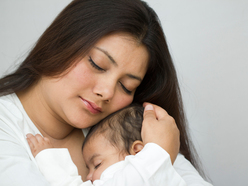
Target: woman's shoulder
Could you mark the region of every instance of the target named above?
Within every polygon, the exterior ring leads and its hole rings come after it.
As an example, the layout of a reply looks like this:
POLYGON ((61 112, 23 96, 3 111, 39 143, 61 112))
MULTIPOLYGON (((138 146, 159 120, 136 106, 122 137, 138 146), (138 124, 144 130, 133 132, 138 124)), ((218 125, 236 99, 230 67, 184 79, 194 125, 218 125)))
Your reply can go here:
POLYGON ((36 128, 27 115, 19 99, 15 93, 11 94, 10 94, 3 96, 0 97, 0 129, 6 133, 15 135, 19 134, 23 135, 24 133, 34 131, 32 130, 37 130, 36 128))
POLYGON ((14 93, 12 94, 10 94, 3 96, 0 97, 0 118, 2 119, 21 118, 24 116, 20 113, 22 113, 22 109, 24 110, 16 94, 14 93))

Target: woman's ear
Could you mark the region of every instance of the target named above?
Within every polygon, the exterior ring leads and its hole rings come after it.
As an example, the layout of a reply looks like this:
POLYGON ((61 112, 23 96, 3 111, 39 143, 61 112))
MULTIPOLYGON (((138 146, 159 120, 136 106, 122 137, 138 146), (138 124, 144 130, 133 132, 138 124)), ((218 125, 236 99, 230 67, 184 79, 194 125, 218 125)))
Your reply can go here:
POLYGON ((139 152, 143 149, 144 145, 142 141, 138 140, 137 140, 135 141, 134 141, 130 150, 130 154, 133 155, 137 154, 139 152))

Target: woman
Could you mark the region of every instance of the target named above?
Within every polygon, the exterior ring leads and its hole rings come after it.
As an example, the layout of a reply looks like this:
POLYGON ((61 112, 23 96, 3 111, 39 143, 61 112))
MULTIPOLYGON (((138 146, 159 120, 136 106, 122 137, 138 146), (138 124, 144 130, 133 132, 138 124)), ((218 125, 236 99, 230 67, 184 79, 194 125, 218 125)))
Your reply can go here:
POLYGON ((74 162, 77 166, 80 174, 84 180, 87 172, 81 154, 81 148, 84 138, 81 130, 93 125, 108 115, 128 105, 133 102, 137 103, 150 102, 154 104, 155 111, 149 109, 145 114, 142 133, 145 144, 150 142, 157 143, 170 155, 172 162, 177 169, 171 166, 165 173, 168 178, 168 183, 173 183, 177 180, 184 179, 188 185, 193 184, 208 185, 186 159, 196 166, 187 133, 180 94, 176 74, 159 21, 154 11, 142 1, 136 0, 74 0, 62 11, 40 38, 31 52, 15 72, 4 77, 0 81, 1 106, 0 127, 0 146, 1 176, 0 181, 1 185, 48 185, 42 176, 36 166, 25 139, 26 133, 41 134, 49 138, 55 147, 63 147, 68 148, 74 162), (180 153, 185 156, 175 161, 179 147, 179 137, 178 128, 180 132, 180 153), (177 172, 182 176, 173 177, 177 172), (15 179, 9 178, 14 174, 15 179))

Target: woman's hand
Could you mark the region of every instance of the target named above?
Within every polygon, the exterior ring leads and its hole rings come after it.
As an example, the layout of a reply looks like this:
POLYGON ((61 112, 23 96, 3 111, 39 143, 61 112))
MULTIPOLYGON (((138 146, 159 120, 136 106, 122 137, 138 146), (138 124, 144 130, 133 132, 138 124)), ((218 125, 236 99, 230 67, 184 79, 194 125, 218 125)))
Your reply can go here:
POLYGON ((41 151, 45 149, 52 148, 53 148, 53 146, 48 138, 44 137, 43 138, 40 134, 36 134, 35 136, 31 134, 27 134, 26 137, 27 137, 27 141, 30 147, 32 153, 34 157, 41 151))
POLYGON ((142 138, 144 144, 152 142, 157 144, 163 148, 170 156, 172 164, 173 164, 176 158, 179 151, 180 145, 180 133, 175 122, 174 118, 169 115, 165 110, 158 106, 148 103, 144 103, 143 105, 145 106, 144 117, 141 134, 142 138))

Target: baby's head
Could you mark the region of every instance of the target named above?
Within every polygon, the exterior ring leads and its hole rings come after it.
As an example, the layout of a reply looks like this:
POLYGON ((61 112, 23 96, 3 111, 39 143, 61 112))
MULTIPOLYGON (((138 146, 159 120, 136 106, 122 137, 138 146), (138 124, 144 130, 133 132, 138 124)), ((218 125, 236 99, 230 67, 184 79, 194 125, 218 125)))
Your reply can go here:
POLYGON ((125 159, 126 155, 134 155, 140 151, 143 147, 141 136, 141 130, 143 118, 143 107, 138 105, 132 105, 110 115, 101 121, 96 125, 92 127, 84 141, 83 148, 83 156, 87 166, 89 169, 89 173, 86 179, 93 181, 100 178, 102 172, 108 167, 113 164, 125 159))

